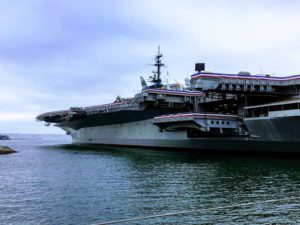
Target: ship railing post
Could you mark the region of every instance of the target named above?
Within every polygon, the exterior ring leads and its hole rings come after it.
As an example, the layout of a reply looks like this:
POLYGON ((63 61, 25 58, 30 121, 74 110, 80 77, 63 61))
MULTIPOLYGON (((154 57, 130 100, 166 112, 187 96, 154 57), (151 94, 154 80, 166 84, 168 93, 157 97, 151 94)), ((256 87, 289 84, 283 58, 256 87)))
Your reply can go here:
POLYGON ((197 112, 198 112, 198 99, 196 95, 194 98, 194 111, 197 112))

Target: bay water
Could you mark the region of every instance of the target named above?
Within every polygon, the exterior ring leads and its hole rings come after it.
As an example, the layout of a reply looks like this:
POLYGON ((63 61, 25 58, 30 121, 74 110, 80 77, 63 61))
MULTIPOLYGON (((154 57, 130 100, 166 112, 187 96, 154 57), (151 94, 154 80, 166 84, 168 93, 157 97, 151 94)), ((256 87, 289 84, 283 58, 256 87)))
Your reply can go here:
MULTIPOLYGON (((221 154, 213 155, 143 149, 118 148, 106 147, 81 147, 73 146, 69 137, 62 135, 47 135, 9 134, 12 140, 6 141, 0 141, 0 145, 7 145, 15 149, 18 153, 6 155, 0 155, 0 224, 95 224, 107 221, 189 210, 213 208, 236 204, 294 197, 300 197, 300 158, 294 157, 281 157, 270 154, 265 156, 221 154)), ((300 204, 299 199, 286 201, 251 205, 221 210, 213 210, 181 215, 136 221, 126 224, 300 224, 300 204)))

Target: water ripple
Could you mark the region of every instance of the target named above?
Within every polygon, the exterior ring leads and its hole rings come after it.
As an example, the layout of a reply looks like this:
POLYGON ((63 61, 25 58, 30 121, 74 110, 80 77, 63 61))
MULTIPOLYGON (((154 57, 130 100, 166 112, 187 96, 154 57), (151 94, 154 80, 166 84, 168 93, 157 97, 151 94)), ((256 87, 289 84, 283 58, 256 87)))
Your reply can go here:
MULTIPOLYGON (((67 144, 71 141, 64 136, 54 135, 14 135, 13 140, 6 143, 19 151, 17 154, 0 156, 0 224, 93 224, 105 221, 185 210, 216 207, 235 204, 283 198, 294 196, 300 196, 300 166, 297 159, 285 158, 242 156, 244 157, 196 155, 189 153, 110 148, 79 148, 67 144)), ((299 202, 295 201, 263 204, 244 207, 141 221, 137 224, 280 224, 300 224, 299 202)))

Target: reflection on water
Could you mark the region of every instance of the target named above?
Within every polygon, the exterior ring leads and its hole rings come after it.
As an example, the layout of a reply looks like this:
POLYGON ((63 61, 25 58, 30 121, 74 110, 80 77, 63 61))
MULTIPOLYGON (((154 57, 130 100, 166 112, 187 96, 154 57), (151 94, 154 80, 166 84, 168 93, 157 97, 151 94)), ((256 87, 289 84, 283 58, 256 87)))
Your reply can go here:
MULTIPOLYGON (((193 209, 224 206, 234 204, 290 197, 295 196, 300 196, 300 166, 297 158, 264 157, 224 155, 204 155, 192 153, 157 151, 142 149, 132 149, 100 147, 87 148, 65 145, 69 141, 63 136, 19 136, 9 144, 20 152, 19 153, 0 157, 0 195, 5 197, 0 198, 0 221, 5 224, 9 223, 18 224, 92 224, 104 221, 193 209)), ((278 223, 300 223, 299 204, 296 200, 288 202, 272 203, 230 209, 140 221, 138 224, 156 224, 160 223, 169 224, 228 224, 245 223, 249 224, 278 223)))

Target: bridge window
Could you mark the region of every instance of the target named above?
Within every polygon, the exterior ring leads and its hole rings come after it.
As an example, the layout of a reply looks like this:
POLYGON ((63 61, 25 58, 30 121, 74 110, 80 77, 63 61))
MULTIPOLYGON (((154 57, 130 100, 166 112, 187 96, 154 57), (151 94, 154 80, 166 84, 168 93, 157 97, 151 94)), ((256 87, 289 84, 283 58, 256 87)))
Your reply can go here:
POLYGON ((275 106, 270 106, 269 111, 278 111, 282 110, 282 105, 273 105, 275 106))
POLYGON ((212 125, 213 123, 214 125, 214 121, 210 121, 212 125))
POLYGON ((300 107, 299 103, 293 103, 289 104, 273 105, 272 106, 266 107, 261 107, 246 109, 246 117, 263 117, 268 116, 268 113, 272 111, 292 110, 296 109, 300 109, 300 107))
POLYGON ((283 110, 290 110, 291 109, 291 105, 290 104, 286 104, 284 105, 283 106, 283 110))
POLYGON ((261 109, 259 108, 252 108, 254 109, 249 109, 249 117, 259 117, 261 109))
POLYGON ((292 104, 291 105, 291 109, 299 109, 299 103, 294 103, 292 104))
POLYGON ((299 108, 298 103, 295 103, 291 104, 287 104, 283 105, 283 110, 287 110, 298 109, 299 108))

